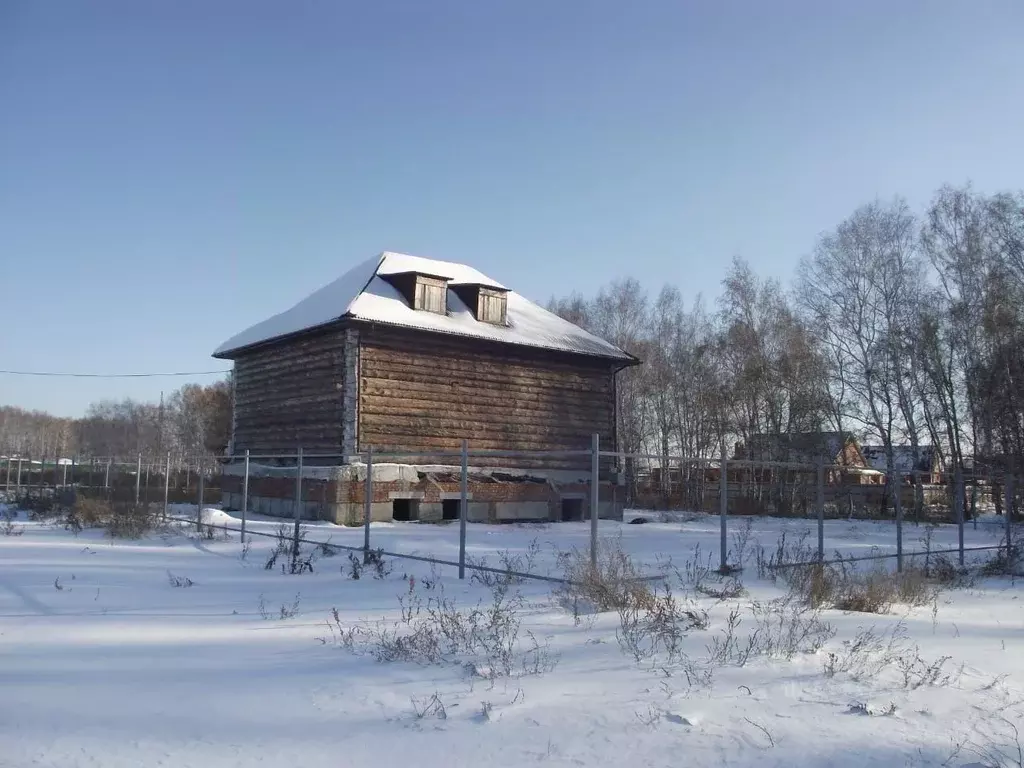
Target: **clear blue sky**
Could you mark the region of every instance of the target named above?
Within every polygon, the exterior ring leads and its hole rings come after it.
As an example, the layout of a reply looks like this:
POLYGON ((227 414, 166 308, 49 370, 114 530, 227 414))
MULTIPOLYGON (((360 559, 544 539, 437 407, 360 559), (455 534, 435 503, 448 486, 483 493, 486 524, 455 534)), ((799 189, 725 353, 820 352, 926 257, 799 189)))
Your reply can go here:
MULTIPOLYGON (((576 289, 590 294, 615 277, 633 274, 655 291, 665 281, 713 297, 731 256, 741 254, 761 273, 787 278, 819 234, 874 197, 902 193, 919 208, 941 183, 972 181, 983 192, 1024 187, 1024 4, 1019 0, 822 2, 538 1, 280 2, 52 2, 0 0, 0 305, 4 317, 0 368, 94 372, 201 370, 223 367, 208 355, 223 338, 290 305, 367 257, 386 249, 467 262, 538 301, 576 289)), ((182 380, 42 380, 0 375, 0 402, 79 416, 90 401, 105 397, 155 398, 182 380)))

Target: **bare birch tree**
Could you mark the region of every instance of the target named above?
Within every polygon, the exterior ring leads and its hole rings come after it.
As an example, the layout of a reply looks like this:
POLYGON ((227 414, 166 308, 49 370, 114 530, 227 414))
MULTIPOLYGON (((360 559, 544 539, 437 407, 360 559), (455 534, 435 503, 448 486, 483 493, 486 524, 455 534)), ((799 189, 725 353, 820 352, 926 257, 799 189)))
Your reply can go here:
POLYGON ((912 301, 921 274, 917 252, 917 224, 905 201, 898 198, 887 204, 877 202, 859 208, 852 216, 819 240, 812 256, 801 263, 797 280, 797 295, 811 325, 834 362, 828 382, 834 405, 833 409, 841 428, 849 422, 880 441, 884 449, 890 499, 894 505, 898 491, 894 462, 894 439, 911 429, 906 418, 913 413, 913 389, 902 358, 911 341, 911 323, 905 309, 912 301))

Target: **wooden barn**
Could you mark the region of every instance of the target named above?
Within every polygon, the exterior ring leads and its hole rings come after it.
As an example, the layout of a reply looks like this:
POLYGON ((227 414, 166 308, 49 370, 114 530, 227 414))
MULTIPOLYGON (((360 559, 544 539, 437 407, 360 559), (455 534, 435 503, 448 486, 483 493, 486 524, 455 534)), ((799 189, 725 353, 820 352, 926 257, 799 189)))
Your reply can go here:
MULTIPOLYGON (((940 452, 933 445, 922 445, 915 448, 909 445, 893 445, 894 469, 901 484, 913 484, 919 482, 930 484, 941 484, 943 468, 940 452)), ((878 445, 863 445, 861 450, 869 467, 883 474, 887 472, 887 459, 884 446, 878 445)))
MULTIPOLYGON (((269 514, 293 514, 295 458, 300 446, 304 455, 303 514, 353 524, 362 520, 367 450, 382 454, 409 451, 423 454, 409 459, 387 458, 373 463, 373 519, 436 519, 458 516, 458 459, 428 454, 458 451, 464 438, 473 450, 528 452, 588 449, 594 432, 600 435, 603 450, 616 450, 616 372, 639 361, 613 345, 556 316, 480 272, 464 265, 387 252, 358 266, 289 309, 234 336, 219 347, 213 356, 234 361, 234 406, 231 453, 235 458, 225 467, 225 504, 240 505, 239 456, 246 451, 259 458, 251 460, 250 507, 269 514)), ((586 515, 589 456, 522 459, 491 456, 471 460, 469 520, 577 519, 586 515)), ((615 516, 611 484, 602 490, 601 516, 615 516)))
POLYGON ((738 461, 753 462, 764 462, 764 466, 745 467, 737 472, 737 479, 758 482, 773 482, 778 475, 786 472, 772 467, 773 462, 793 463, 813 467, 820 462, 826 466, 826 481, 832 483, 875 484, 884 476, 868 465, 856 437, 851 433, 832 432, 768 433, 751 435, 749 439, 736 445, 733 458, 738 461))

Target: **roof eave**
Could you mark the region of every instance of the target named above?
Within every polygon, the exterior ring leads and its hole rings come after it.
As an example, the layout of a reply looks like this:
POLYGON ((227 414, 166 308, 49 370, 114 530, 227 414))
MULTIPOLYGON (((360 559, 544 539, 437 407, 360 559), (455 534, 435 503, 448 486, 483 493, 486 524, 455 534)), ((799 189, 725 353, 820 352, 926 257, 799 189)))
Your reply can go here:
POLYGON ((374 319, 360 318, 356 316, 348 316, 344 318, 355 324, 369 326, 383 326, 428 334, 434 334, 462 339, 472 342, 487 343, 503 346, 510 346, 522 349, 537 350, 604 360, 618 363, 617 370, 641 364, 641 361, 628 353, 622 352, 623 356, 576 350, 569 350, 562 348, 537 344, 531 344, 514 341, 482 337, 450 331, 423 328, 397 323, 374 319))
POLYGON ((216 359, 233 360, 240 356, 257 350, 261 348, 271 346, 304 336, 323 332, 334 327, 342 327, 352 318, 349 313, 325 323, 267 339, 222 351, 215 352, 210 356, 216 359))

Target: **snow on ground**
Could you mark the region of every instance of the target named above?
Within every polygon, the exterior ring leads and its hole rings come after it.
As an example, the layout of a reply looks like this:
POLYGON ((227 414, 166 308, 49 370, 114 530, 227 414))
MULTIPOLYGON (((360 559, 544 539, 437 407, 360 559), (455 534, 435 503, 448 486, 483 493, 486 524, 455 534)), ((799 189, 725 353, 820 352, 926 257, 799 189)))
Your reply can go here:
MULTIPOLYGON (((209 540, 170 531, 137 542, 111 541, 94 529, 75 536, 59 527, 27 521, 19 517, 20 536, 0 536, 0 766, 445 766, 643 766, 694 765, 924 766, 986 764, 979 752, 1002 749, 1006 765, 1018 765, 1014 724, 1024 730, 1024 606, 1021 586, 1008 579, 985 579, 966 589, 943 592, 933 607, 899 610, 884 616, 823 612, 838 634, 818 653, 714 667, 711 684, 689 684, 683 666, 635 660, 619 648, 617 614, 603 614, 577 627, 543 582, 524 582, 521 638, 532 632, 558 665, 546 674, 480 680, 458 664, 439 666, 379 662, 331 642, 327 621, 336 607, 343 627, 396 618, 411 589, 425 600, 441 593, 467 607, 491 599, 490 589, 469 580, 460 583, 453 569, 394 559, 388 579, 348 578, 346 553, 317 560, 312 574, 288 575, 262 567, 275 541, 256 537, 243 561, 238 538, 209 540), (950 655, 936 683, 907 689, 894 669, 875 675, 823 674, 825 662, 864 628, 890 631, 900 622, 926 664, 950 655), (435 695, 447 715, 417 717, 435 695), (191 587, 172 587, 168 573, 195 582, 191 587), (297 606, 296 616, 279 620, 280 610, 297 606)), ((807 521, 758 518, 752 522, 743 581, 750 595, 726 601, 698 598, 712 619, 707 630, 694 630, 683 640, 686 654, 704 669, 711 643, 724 637, 728 614, 739 605, 741 637, 754 627, 750 603, 779 597, 783 588, 758 580, 752 554, 758 542, 770 550, 784 529, 790 538, 814 527, 807 521)), ((621 546, 653 572, 669 558, 682 566, 697 544, 717 562, 718 520, 690 514, 680 522, 637 525, 601 522, 602 543, 621 546)), ((537 526, 469 526, 469 553, 497 565, 500 550, 523 553, 536 541, 535 572, 556 574, 555 551, 586 546, 590 531, 586 523, 537 526)), ((374 524, 373 547, 456 559, 459 529, 454 525, 374 524)), ((826 548, 853 554, 892 549, 891 523, 828 521, 826 548)), ((307 538, 359 547, 363 531, 311 523, 307 538)), ((987 521, 966 530, 968 546, 999 543, 1000 527, 987 521)), ((932 548, 955 546, 956 528, 932 528, 932 548)), ((916 548, 927 528, 906 526, 906 548, 916 548)), ((281 521, 258 518, 249 530, 273 532, 281 521)), ((208 520, 238 525, 228 513, 207 509, 208 520)))

